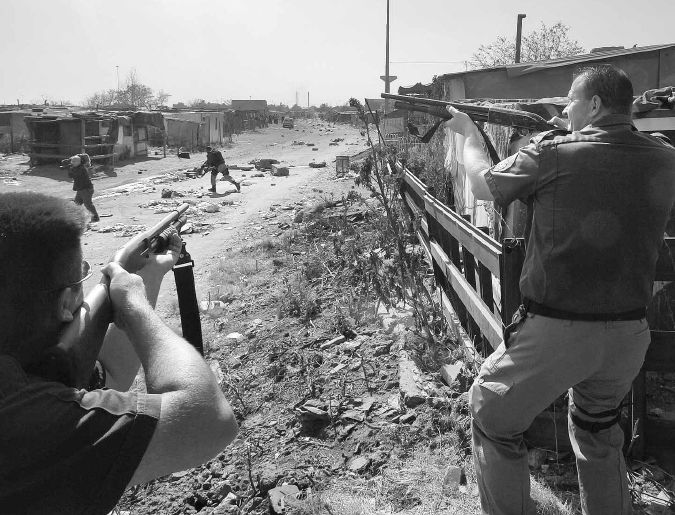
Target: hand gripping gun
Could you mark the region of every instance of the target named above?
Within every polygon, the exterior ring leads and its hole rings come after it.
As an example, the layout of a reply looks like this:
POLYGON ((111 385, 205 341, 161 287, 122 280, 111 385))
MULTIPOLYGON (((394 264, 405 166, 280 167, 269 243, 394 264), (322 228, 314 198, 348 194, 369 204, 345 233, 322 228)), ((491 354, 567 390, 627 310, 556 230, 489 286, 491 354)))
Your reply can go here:
MULTIPOLYGON (((495 107, 479 106, 458 102, 449 102, 432 99, 382 93, 381 98, 396 100, 393 108, 416 112, 425 113, 441 119, 420 138, 422 143, 428 143, 438 128, 444 121, 453 118, 445 107, 450 106, 469 115, 477 125, 483 137, 487 139, 486 135, 478 123, 482 122, 525 129, 536 132, 549 131, 557 128, 546 121, 542 116, 526 111, 495 107)), ((496 157, 491 155, 494 161, 496 157)), ((488 150, 492 153, 488 145, 488 150)), ((495 162, 499 162, 498 157, 495 162)))
MULTIPOLYGON (((74 314, 74 320, 64 327, 60 335, 58 344, 50 349, 39 359, 27 367, 27 372, 77 388, 87 388, 96 364, 96 360, 112 318, 112 306, 109 296, 109 279, 105 276, 86 296, 82 304, 74 314)), ((188 219, 184 214, 190 206, 186 203, 180 206, 151 228, 135 236, 116 251, 109 261, 119 263, 127 272, 134 273, 140 269, 151 253, 158 254, 165 251, 170 237, 172 226, 179 232, 188 219)), ((176 283, 179 307, 184 337, 203 355, 203 348, 201 326, 195 288, 193 270, 194 264, 183 241, 179 259, 173 269, 176 283)))

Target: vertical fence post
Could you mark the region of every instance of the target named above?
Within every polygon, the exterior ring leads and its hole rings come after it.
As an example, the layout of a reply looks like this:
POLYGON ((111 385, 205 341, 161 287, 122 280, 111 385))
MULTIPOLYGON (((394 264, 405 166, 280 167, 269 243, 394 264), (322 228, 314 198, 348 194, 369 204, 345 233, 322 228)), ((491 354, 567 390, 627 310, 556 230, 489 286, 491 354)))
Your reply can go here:
MULTIPOLYGON (((475 291, 476 289, 476 262, 472 253, 463 247, 462 252, 463 269, 464 275, 468 282, 475 291)), ((467 330, 475 346, 477 342, 481 337, 480 329, 474 319, 468 313, 468 325, 467 330)), ((471 215, 461 215, 463 219, 471 223, 471 215)))

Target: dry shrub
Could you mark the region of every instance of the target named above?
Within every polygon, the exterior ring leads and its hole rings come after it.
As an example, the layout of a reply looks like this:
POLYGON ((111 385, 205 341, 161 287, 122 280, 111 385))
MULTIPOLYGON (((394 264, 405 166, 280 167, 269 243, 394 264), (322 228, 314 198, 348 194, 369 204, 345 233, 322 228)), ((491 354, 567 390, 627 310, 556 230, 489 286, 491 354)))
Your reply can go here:
POLYGON ((316 292, 303 278, 297 278, 287 282, 278 299, 277 318, 280 319, 287 317, 298 317, 302 323, 307 323, 318 315, 321 311, 321 303, 316 292))

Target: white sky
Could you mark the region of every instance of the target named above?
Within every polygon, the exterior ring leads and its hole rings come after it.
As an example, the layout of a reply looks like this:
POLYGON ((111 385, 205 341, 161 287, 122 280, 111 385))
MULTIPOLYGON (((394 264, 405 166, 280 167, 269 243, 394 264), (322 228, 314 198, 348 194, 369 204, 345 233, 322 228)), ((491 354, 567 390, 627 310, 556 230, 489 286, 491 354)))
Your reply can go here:
MULTIPOLYGON (((170 94, 169 104, 201 98, 210 101, 253 98, 294 105, 297 93, 299 105, 306 106, 309 91, 311 105, 340 105, 352 97, 378 98, 384 89, 385 47, 386 0, 0 0, 0 104, 58 101, 82 102, 89 94, 117 87, 117 65, 122 86, 131 68, 135 67, 141 82, 156 91, 161 89, 170 94)), ((570 37, 587 50, 600 46, 643 46, 675 42, 675 2, 640 3, 623 0, 571 0, 556 2, 537 0, 390 0, 390 74, 399 76, 390 89, 395 93, 399 85, 430 82, 433 76, 461 70, 481 44, 488 44, 500 35, 515 36, 517 13, 524 13, 523 34, 560 21, 570 27, 570 37)))

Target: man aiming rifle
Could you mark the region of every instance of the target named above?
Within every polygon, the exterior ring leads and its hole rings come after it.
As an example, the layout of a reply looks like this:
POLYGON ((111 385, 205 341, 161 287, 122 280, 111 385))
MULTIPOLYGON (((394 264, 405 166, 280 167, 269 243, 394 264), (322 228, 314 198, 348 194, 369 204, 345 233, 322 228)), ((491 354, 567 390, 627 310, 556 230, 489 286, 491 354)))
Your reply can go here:
MULTIPOLYGON (((90 275, 90 265, 83 260, 81 239, 86 226, 82 209, 67 201, 36 193, 0 193, 0 436, 0 514, 108 514, 127 488, 173 472, 199 465, 215 456, 234 439, 238 431, 234 415, 207 363, 192 346, 163 323, 154 310, 162 278, 178 260, 182 242, 174 228, 167 231, 168 247, 163 253, 147 255, 137 273, 129 273, 117 262, 110 262, 101 270, 106 275, 114 323, 108 330, 97 358, 105 372, 105 388, 83 389, 66 385, 34 365, 44 355, 53 352, 66 325, 96 318, 93 306, 83 302, 83 283, 90 275), (146 393, 129 390, 141 364, 144 370, 146 393)), ((86 340, 80 345, 89 346, 96 344, 86 340)))
POLYGON ((202 173, 200 177, 210 171, 211 173, 211 187, 208 191, 216 192, 216 181, 218 173, 222 173, 222 179, 226 180, 235 185, 239 193, 240 191, 240 184, 231 177, 229 173, 229 168, 225 163, 224 159, 221 152, 209 146, 206 147, 207 154, 207 158, 201 167, 202 173))
POLYGON ((474 459, 482 509, 484 514, 534 514, 536 510, 530 497, 528 458, 523 436, 533 419, 566 390, 569 396, 569 434, 577 460, 582 509, 584 515, 632 514, 623 449, 624 435, 618 424, 622 403, 642 365, 651 338, 645 312, 650 301, 656 262, 667 222, 675 200, 675 149, 667 140, 637 132, 631 121, 633 87, 626 73, 611 66, 585 70, 573 81, 563 113, 568 119, 563 130, 543 132, 515 154, 494 165, 487 160, 478 128, 468 115, 448 106, 446 128, 463 136, 463 156, 468 182, 475 197, 505 206, 519 198, 527 204, 530 217, 525 259, 519 284, 524 301, 512 324, 506 329, 503 343, 487 358, 469 392, 473 438, 474 459))

